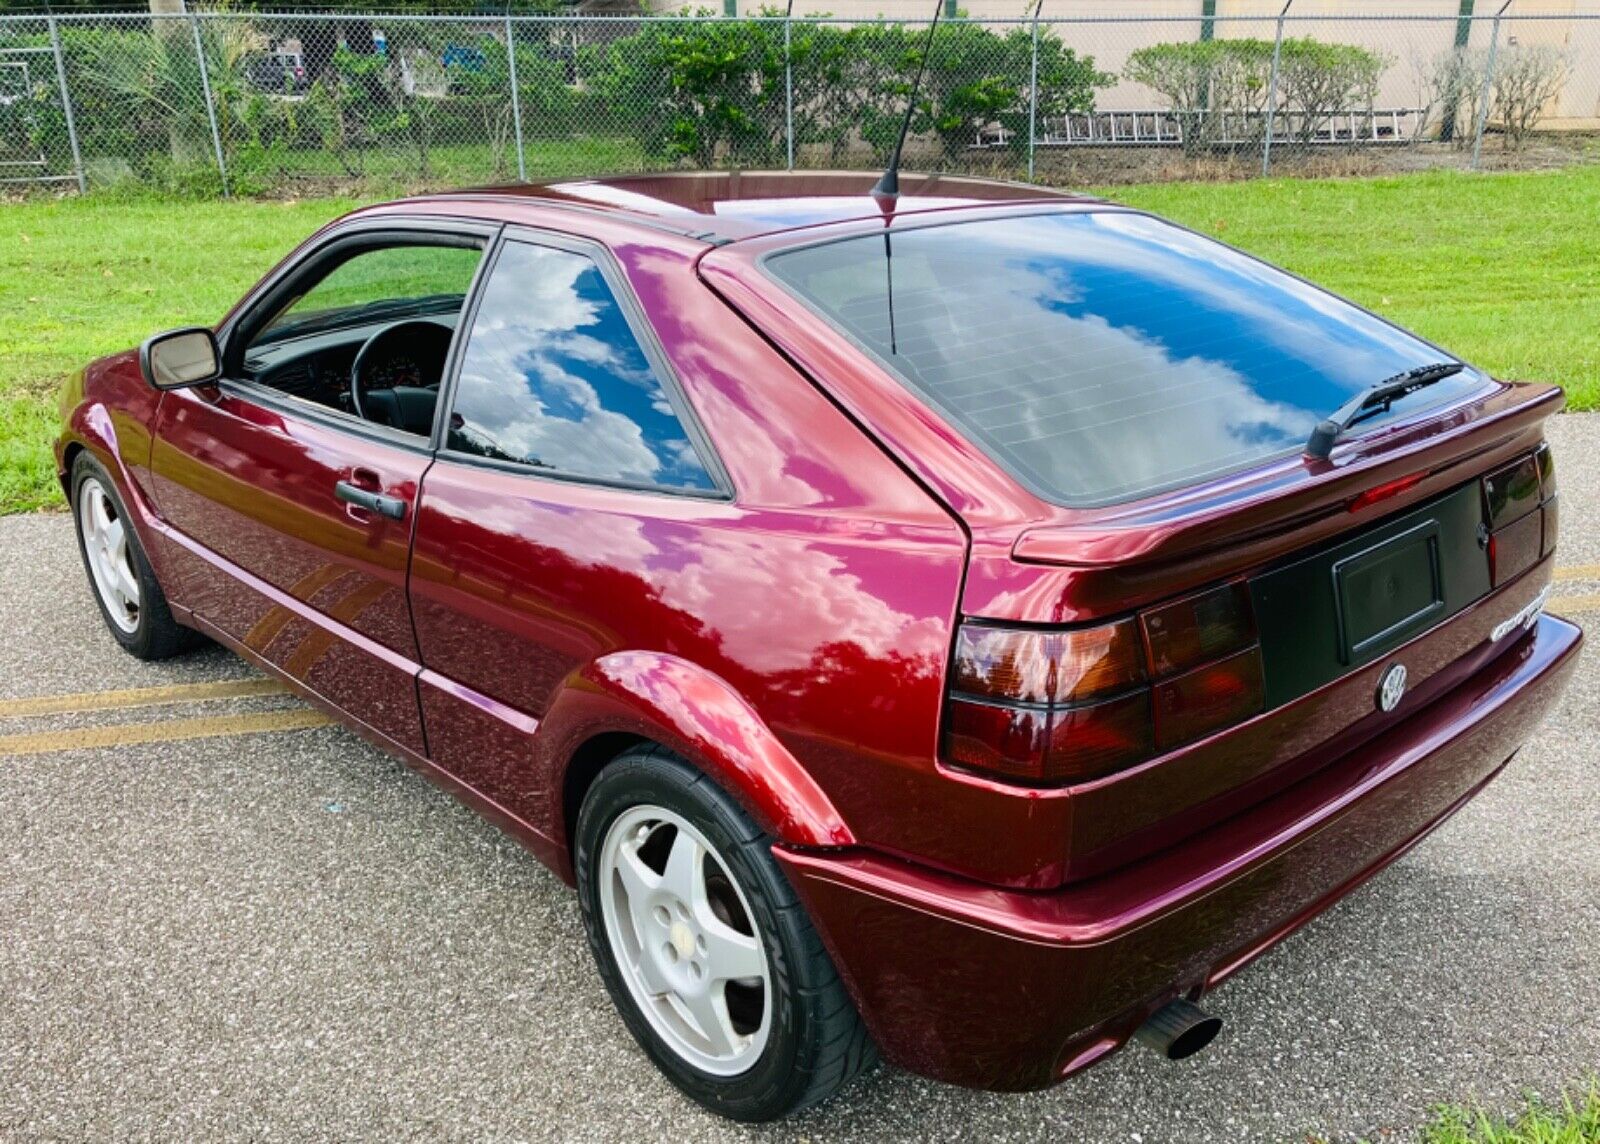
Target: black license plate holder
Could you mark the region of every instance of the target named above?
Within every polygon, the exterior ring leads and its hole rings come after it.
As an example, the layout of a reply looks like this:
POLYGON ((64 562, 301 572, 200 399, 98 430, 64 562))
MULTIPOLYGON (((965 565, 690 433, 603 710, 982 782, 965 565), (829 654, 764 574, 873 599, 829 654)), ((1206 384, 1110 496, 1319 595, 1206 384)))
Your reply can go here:
POLYGON ((1440 526, 1438 520, 1427 520, 1370 548, 1341 559, 1333 565, 1334 592, 1339 622, 1341 660, 1349 666, 1378 656, 1427 626, 1445 606, 1440 553, 1440 526))

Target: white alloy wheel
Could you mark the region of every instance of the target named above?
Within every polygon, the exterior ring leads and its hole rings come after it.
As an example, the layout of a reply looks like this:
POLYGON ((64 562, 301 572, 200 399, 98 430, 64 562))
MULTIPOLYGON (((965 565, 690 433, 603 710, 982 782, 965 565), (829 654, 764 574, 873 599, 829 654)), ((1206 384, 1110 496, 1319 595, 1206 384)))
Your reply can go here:
POLYGON ((78 493, 77 516, 90 573, 107 615, 121 631, 130 635, 137 630, 140 617, 140 589, 125 523, 118 514, 117 506, 98 479, 92 477, 81 482, 78 493))
POLYGON ((619 815, 606 833, 598 866, 599 910, 609 944, 631 996, 661 1039, 684 1061, 709 1075, 736 1077, 755 1065, 768 1041, 773 1011, 772 979, 767 955, 746 896, 705 836, 681 816, 660 806, 635 805, 619 815))

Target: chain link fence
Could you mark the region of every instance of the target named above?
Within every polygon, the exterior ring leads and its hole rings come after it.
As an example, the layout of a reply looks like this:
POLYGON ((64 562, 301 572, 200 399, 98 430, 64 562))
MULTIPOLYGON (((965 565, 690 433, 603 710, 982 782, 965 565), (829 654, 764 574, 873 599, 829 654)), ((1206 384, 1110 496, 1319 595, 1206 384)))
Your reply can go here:
MULTIPOLYGON (((103 187, 126 183, 201 194, 297 194, 331 190, 369 192, 682 167, 871 168, 886 160, 925 44, 926 22, 791 18, 450 16, 198 12, 0 17, 0 180, 17 185, 103 187)), ((933 41, 905 162, 919 169, 971 172, 1079 185, 1166 179, 1543 166, 1600 158, 1600 13, 1451 16, 1297 15, 1291 3, 1278 17, 1119 16, 941 22, 933 41)))

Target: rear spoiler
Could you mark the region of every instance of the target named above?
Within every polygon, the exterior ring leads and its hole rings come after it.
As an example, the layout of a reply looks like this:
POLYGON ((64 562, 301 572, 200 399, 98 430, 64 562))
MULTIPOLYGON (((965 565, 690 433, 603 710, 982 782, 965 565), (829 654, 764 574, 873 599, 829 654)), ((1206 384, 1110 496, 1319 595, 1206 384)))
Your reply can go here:
POLYGON ((1298 455, 1242 474, 1235 480, 1169 494, 1130 506, 1124 511, 1086 513, 1081 522, 1055 523, 1028 528, 1016 538, 1011 555, 1019 562, 1091 569, 1163 564, 1226 548, 1233 563, 1247 551, 1252 564, 1328 537, 1348 527, 1354 500, 1363 492, 1390 481, 1403 482, 1403 491, 1388 505, 1396 508, 1431 497, 1538 444, 1544 421, 1564 406, 1561 387, 1542 383, 1503 383, 1489 396, 1355 440, 1328 461, 1298 455))

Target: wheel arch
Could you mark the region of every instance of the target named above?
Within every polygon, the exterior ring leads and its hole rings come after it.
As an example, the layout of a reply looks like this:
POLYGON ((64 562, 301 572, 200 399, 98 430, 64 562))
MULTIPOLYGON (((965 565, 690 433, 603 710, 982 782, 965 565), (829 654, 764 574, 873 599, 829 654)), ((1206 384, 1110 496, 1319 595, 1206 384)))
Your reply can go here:
POLYGON ((74 439, 66 442, 61 451, 57 474, 63 495, 70 505, 72 498, 72 473, 77 457, 88 450, 88 446, 80 440, 74 439))
POLYGON ((560 688, 538 731, 549 755, 557 761, 547 822, 566 868, 559 872, 570 879, 574 825, 585 794, 606 765, 635 746, 652 745, 664 748, 713 779, 774 839, 803 848, 851 846, 855 838, 825 793, 770 729, 754 707, 718 676, 686 660, 662 652, 617 652, 594 661, 560 688))

